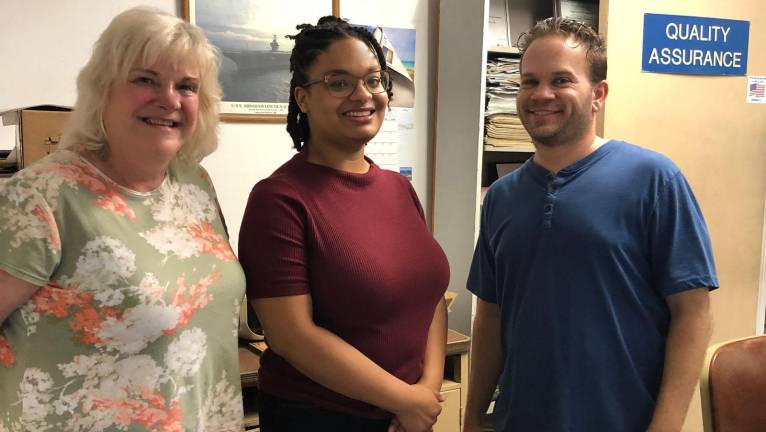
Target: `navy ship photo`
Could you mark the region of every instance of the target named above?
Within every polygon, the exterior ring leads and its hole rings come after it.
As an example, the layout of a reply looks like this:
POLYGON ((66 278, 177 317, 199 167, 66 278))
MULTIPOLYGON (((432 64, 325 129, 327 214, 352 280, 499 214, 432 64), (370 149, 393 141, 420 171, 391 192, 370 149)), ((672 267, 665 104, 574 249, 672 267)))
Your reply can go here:
POLYGON ((287 50, 281 50, 275 33, 270 44, 270 49, 253 49, 249 46, 240 48, 236 47, 221 47, 223 58, 220 79, 224 93, 223 102, 250 102, 280 104, 277 112, 286 114, 289 91, 289 84, 291 76, 289 70, 289 60, 291 52, 287 50))
POLYGON ((276 33, 270 45, 270 50, 241 51, 227 50, 222 51, 222 54, 233 62, 236 66, 237 72, 242 73, 246 73, 266 71, 283 70, 289 69, 289 65, 290 51, 280 51, 276 33))

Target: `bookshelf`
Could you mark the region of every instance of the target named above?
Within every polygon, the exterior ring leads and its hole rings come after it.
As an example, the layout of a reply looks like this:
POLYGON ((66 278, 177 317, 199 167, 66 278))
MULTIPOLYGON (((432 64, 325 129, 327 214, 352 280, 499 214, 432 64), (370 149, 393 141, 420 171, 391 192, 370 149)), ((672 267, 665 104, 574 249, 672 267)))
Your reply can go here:
POLYGON ((502 175, 509 171, 497 168, 503 165, 507 166, 511 165, 518 166, 532 156, 534 149, 531 139, 523 128, 516 112, 515 94, 518 90, 520 79, 518 65, 521 54, 517 47, 490 47, 487 52, 487 63, 485 95, 486 101, 484 123, 485 130, 481 169, 481 189, 487 188, 502 175))

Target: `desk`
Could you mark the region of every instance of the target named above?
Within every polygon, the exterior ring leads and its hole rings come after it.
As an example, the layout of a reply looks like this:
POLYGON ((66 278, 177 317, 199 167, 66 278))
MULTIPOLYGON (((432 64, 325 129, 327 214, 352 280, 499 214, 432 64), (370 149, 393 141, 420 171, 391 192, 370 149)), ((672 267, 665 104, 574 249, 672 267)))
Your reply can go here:
MULTIPOLYGON (((445 399, 441 415, 434 427, 434 432, 460 432, 462 428, 462 413, 466 403, 468 375, 468 353, 470 346, 470 338, 453 330, 448 330, 448 336, 445 359, 445 377, 442 385, 441 392, 445 399)), ((258 372, 260 365, 260 358, 258 350, 243 342, 239 347, 239 363, 245 413, 245 427, 247 431, 258 431, 257 396, 258 372)))
POLYGON ((466 404, 468 380, 468 354, 470 347, 470 338, 450 329, 448 332, 445 356, 444 379, 441 390, 444 400, 441 413, 438 420, 433 429, 434 432, 462 432, 462 414, 466 404))
POLYGON ((258 353, 247 344, 241 343, 239 347, 239 361, 240 377, 242 389, 242 394, 245 411, 244 426, 247 431, 258 431, 259 421, 257 410, 257 395, 258 373, 260 366, 260 357, 258 353))

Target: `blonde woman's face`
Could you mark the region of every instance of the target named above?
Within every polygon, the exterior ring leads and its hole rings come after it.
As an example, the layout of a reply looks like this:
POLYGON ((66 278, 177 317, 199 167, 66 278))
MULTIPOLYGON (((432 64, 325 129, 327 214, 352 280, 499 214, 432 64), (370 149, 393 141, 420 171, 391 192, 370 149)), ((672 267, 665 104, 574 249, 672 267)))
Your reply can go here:
POLYGON ((200 82, 198 71, 182 65, 173 65, 161 62, 147 68, 139 67, 133 69, 129 72, 127 80, 114 83, 111 87, 103 117, 111 159, 116 159, 140 157, 144 160, 151 161, 159 160, 168 162, 174 158, 185 142, 192 134, 196 128, 199 106, 198 94, 200 82))

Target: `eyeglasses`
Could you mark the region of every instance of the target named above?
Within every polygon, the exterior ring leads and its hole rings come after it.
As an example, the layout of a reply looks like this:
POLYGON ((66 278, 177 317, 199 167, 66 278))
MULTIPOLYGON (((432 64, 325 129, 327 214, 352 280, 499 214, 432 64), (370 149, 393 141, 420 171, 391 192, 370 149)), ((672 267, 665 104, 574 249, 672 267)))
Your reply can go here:
POLYGON ((372 72, 361 78, 355 76, 347 73, 339 73, 335 72, 326 74, 321 78, 307 83, 300 87, 306 88, 317 83, 324 83, 329 93, 334 97, 345 98, 352 94, 355 90, 360 79, 361 79, 364 86, 370 94, 379 94, 388 91, 391 85, 391 78, 387 71, 381 70, 372 72))

